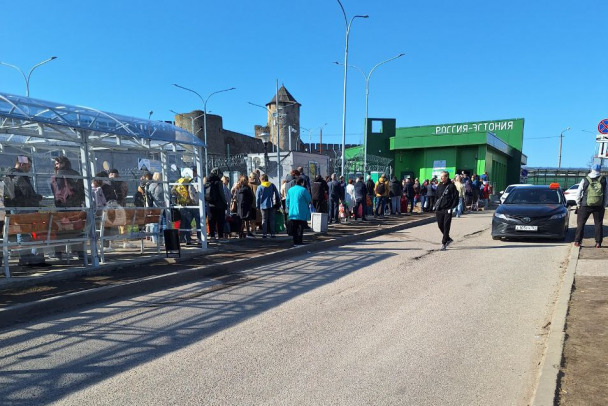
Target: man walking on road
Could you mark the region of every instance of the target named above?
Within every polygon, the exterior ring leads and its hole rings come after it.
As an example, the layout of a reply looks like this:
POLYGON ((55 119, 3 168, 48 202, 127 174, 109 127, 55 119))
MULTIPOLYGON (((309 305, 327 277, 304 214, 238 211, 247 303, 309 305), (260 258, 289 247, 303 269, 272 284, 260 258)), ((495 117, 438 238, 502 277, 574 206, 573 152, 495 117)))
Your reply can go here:
POLYGON ((455 186, 449 178, 449 174, 447 171, 443 171, 440 178, 440 182, 437 188, 436 193, 437 199, 434 208, 435 209, 438 226, 443 235, 441 250, 446 250, 447 246, 453 241, 449 235, 452 218, 452 212, 458 204, 458 192, 455 186))
POLYGON ((577 248, 581 245, 584 233, 584 227, 591 213, 594 219, 595 233, 595 247, 600 249, 603 238, 603 219, 606 207, 608 203, 607 183, 605 177, 601 175, 601 165, 597 164, 592 167, 590 172, 580 183, 577 192, 577 226, 574 243, 577 248))

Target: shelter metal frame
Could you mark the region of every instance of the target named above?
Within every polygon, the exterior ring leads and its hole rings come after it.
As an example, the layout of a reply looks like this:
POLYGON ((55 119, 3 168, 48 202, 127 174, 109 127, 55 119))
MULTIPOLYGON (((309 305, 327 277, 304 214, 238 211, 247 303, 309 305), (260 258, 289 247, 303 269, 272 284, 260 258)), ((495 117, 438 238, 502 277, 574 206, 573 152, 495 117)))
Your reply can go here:
MULTIPOLYGON (((92 182, 95 178, 96 166, 96 153, 113 152, 156 154, 160 157, 163 189, 166 209, 170 208, 169 155, 176 154, 176 160, 189 155, 199 174, 202 173, 202 162, 204 142, 188 131, 169 123, 131 117, 105 112, 89 107, 68 105, 4 93, 0 92, 0 152, 5 158, 22 154, 33 156, 39 155, 42 151, 78 154, 80 162, 81 176, 76 177, 84 180, 85 192, 85 205, 82 209, 87 211, 87 223, 95 224, 95 210, 92 200, 92 182)), ((91 266, 99 267, 99 256, 97 252, 97 234, 94 227, 90 227, 89 235, 91 242, 91 266)), ((204 190, 200 176, 197 185, 200 191, 198 204, 189 208, 198 208, 203 224, 205 219, 204 190)), ((34 158, 31 176, 36 185, 36 177, 51 177, 52 173, 44 173, 36 170, 36 163, 34 158)), ((201 226, 201 248, 207 248, 207 238, 206 227, 201 226)), ((0 207, 2 214, 6 213, 6 208, 0 207)))

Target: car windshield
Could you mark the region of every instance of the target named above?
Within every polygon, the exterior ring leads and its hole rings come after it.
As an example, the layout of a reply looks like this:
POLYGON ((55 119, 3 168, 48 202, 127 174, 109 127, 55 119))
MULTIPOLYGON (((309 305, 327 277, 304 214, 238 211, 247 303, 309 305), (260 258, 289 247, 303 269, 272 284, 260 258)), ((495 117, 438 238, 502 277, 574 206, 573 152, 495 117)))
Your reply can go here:
POLYGON ((505 191, 504 193, 510 193, 511 191, 512 190, 516 187, 514 186, 508 186, 505 191))
POLYGON ((527 188, 514 188, 505 201, 505 204, 558 204, 562 203, 561 192, 557 189, 531 188, 527 188))

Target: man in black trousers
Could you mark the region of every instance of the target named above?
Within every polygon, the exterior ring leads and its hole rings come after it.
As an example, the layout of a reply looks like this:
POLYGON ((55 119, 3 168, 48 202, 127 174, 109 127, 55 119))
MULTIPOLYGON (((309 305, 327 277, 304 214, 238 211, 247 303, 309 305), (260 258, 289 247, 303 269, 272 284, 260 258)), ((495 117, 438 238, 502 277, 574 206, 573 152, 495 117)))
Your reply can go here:
POLYGON ((437 187, 436 193, 437 199, 434 207, 436 215, 438 226, 443 235, 441 249, 442 251, 446 250, 448 245, 453 241, 449 235, 454 208, 458 206, 458 192, 455 186, 449 178, 449 174, 447 171, 443 171, 440 178, 440 182, 437 187))

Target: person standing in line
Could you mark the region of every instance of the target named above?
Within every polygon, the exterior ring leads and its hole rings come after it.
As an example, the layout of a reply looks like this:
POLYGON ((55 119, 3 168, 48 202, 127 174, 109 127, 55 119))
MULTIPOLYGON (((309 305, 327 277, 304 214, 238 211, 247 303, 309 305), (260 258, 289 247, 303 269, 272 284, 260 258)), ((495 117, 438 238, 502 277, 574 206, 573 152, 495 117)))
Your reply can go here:
MULTIPOLYGON (((18 214, 31 213, 37 211, 33 208, 39 208, 43 197, 34 190, 30 177, 26 175, 31 170, 32 162, 28 156, 18 156, 14 168, 10 169, 7 177, 10 178, 14 186, 14 198, 9 198, 5 197, 5 208, 12 208, 11 213, 18 214), (30 210, 23 210, 20 208, 26 208, 30 210)), ((45 262, 44 255, 40 254, 37 249, 32 249, 26 252, 26 250, 19 251, 19 265, 29 267, 46 267, 51 265, 45 262)), ((18 243, 34 241, 31 234, 17 234, 16 238, 18 243)))
MULTIPOLYGON (((193 176, 190 187, 188 189, 190 196, 191 204, 195 206, 199 206, 200 194, 200 188, 199 184, 200 178, 197 171, 197 167, 193 165, 192 170, 193 176)), ((194 219, 195 223, 196 231, 198 242, 202 242, 202 234, 201 221, 200 208, 196 207, 189 209, 190 214, 190 218, 194 219)))
POLYGON ((299 177, 296 181, 296 185, 290 188, 286 197, 286 207, 288 211, 288 218, 291 223, 291 234, 292 232, 294 246, 303 245, 303 233, 305 226, 310 218, 310 213, 309 206, 312 202, 311 196, 305 186, 305 178, 299 177))
MULTIPOLYGON (((418 178, 417 179, 416 177, 413 185, 414 195, 414 199, 413 208, 416 208, 418 203, 420 202, 421 204, 421 188, 420 183, 418 178)), ((419 211, 420 212, 422 212, 422 205, 419 211)))
POLYGON ((345 195, 344 193, 345 198, 344 202, 345 210, 346 217, 349 218, 353 211, 355 203, 355 192, 354 183, 353 179, 349 179, 345 189, 345 195))
POLYGON ((464 208, 464 203, 465 193, 464 186, 461 181, 461 179, 462 179, 460 175, 455 175, 454 180, 454 184, 458 192, 459 199, 458 200, 458 205, 456 211, 456 217, 459 218, 462 216, 464 208))
POLYGON ((311 190, 311 184, 310 177, 304 173, 304 170, 302 166, 299 166, 297 169, 300 175, 299 176, 303 178, 305 180, 305 184, 304 186, 309 192, 310 194, 311 190))
POLYGON ((128 193, 128 187, 127 182, 120 180, 119 171, 114 168, 109 171, 108 175, 110 180, 110 185, 114 188, 117 202, 121 207, 126 207, 126 200, 128 193))
POLYGON ((403 188, 401 182, 397 180, 395 176, 393 176, 390 182, 389 190, 389 194, 391 203, 391 214, 396 215, 401 214, 401 199, 403 188))
POLYGON ((441 249, 442 251, 446 250, 449 244, 453 242, 453 241, 449 234, 450 232, 452 216, 452 212, 458 204, 458 192, 454 184, 450 180, 448 171, 443 171, 440 178, 440 182, 437 188, 437 200, 434 207, 438 226, 443 236, 441 249))
MULTIPOLYGON (((55 158, 55 174, 51 178, 51 187, 53 194, 56 207, 71 208, 81 208, 85 202, 85 197, 84 182, 79 173, 72 168, 70 160, 65 156, 59 156, 55 158)), ((84 259, 84 245, 81 243, 71 245, 70 249, 78 255, 79 259, 84 259)), ((64 238, 82 238, 82 231, 76 231, 64 234, 64 238)), ((55 247, 55 256, 61 256, 62 251, 62 247, 55 247)))
POLYGON ((436 200, 436 178, 434 178, 427 184, 427 188, 426 198, 428 202, 428 211, 433 213, 434 209, 436 200))
POLYGON ((329 203, 329 218, 328 223, 331 224, 335 221, 335 222, 339 223, 339 204, 342 194, 343 196, 342 188, 339 181, 338 181, 335 173, 331 175, 331 180, 328 185, 329 203))
POLYGON ((366 212, 367 188, 361 177, 358 177, 354 185, 354 199, 355 203, 353 209, 355 220, 356 221, 358 217, 358 212, 360 206, 362 215, 361 217, 363 221, 366 221, 366 212))
POLYGON ((385 214, 385 206, 387 202, 389 195, 389 186, 385 174, 382 174, 378 180, 375 187, 376 203, 375 217, 385 214))
POLYGON ((224 191, 224 186, 220 177, 219 176, 219 168, 213 168, 205 185, 205 199, 209 204, 209 222, 210 238, 214 238, 216 240, 223 239, 224 235, 225 212, 227 207, 227 203, 224 191))
POLYGON ((375 203, 375 182, 371 179, 371 175, 367 175, 366 183, 366 187, 369 199, 369 205, 367 201, 366 202, 366 203, 368 211, 367 215, 373 215, 374 207, 375 203))
POLYGON ((236 191, 237 211, 237 215, 242 219, 242 224, 241 235, 245 235, 244 230, 246 230, 246 238, 255 238, 251 230, 251 221, 255 221, 256 216, 256 212, 254 203, 255 197, 246 176, 241 176, 237 185, 236 191))
POLYGON ((420 188, 421 204, 420 212, 429 212, 428 208, 427 191, 427 187, 429 183, 429 179, 426 179, 422 184, 420 188))
POLYGON ((267 173, 260 176, 261 183, 256 192, 256 205, 261 210, 262 216, 262 237, 266 239, 269 233, 271 238, 275 238, 275 211, 280 205, 280 195, 275 185, 268 181, 267 173))
POLYGON ((577 226, 574 241, 574 246, 580 247, 584 236, 584 227, 590 215, 593 215, 595 234, 594 232, 595 242, 595 247, 600 248, 603 241, 603 220, 606 206, 608 205, 608 194, 606 177, 601 174, 601 165, 595 163, 587 176, 581 180, 578 187, 576 200, 577 206, 577 226))
POLYGON ((404 190, 404 194, 407 200, 408 200, 408 204, 410 209, 410 215, 411 213, 412 215, 415 204, 414 200, 415 198, 414 186, 413 185, 410 178, 406 178, 405 181, 404 190))
POLYGON ((327 204, 325 198, 325 194, 328 193, 328 185, 321 175, 317 175, 314 180, 311 186, 312 196, 312 200, 313 206, 316 212, 321 213, 328 213, 327 204))

